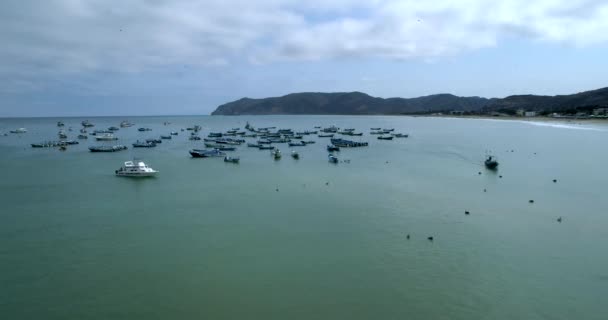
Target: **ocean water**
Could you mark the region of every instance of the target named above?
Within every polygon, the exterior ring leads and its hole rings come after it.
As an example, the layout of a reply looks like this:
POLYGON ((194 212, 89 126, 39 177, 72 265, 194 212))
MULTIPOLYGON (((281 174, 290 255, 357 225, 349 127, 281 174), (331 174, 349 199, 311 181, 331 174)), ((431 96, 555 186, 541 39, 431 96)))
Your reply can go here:
MULTIPOLYGON (((198 116, 194 117, 133 117, 134 127, 118 130, 119 142, 128 145, 138 139, 155 137, 196 124, 203 126, 203 134, 246 125, 311 130, 316 126, 354 127, 366 134, 353 140, 369 141, 369 147, 341 150, 338 165, 328 163, 325 148, 330 139, 308 136, 318 143, 297 149, 278 144, 284 155, 280 161, 274 161, 268 152, 241 146, 234 154, 242 157, 239 165, 225 163, 220 159, 191 159, 187 150, 204 145, 202 141, 188 141, 186 131, 152 149, 134 149, 113 153, 90 153, 86 147, 97 144, 92 138, 66 150, 30 148, 30 143, 56 139, 58 119, 74 129, 69 138, 76 138, 82 118, 0 119, 0 133, 26 126, 28 134, 0 136, 0 319, 606 319, 608 288, 608 170, 604 167, 608 160, 608 124, 533 122, 374 116, 262 116, 220 117, 198 116), (160 171, 157 178, 138 180, 116 177, 113 171, 135 156, 160 171), (410 138, 383 142, 368 134, 370 127, 395 128, 395 132, 410 133, 410 138), (487 151, 497 156, 501 166, 496 173, 485 170, 482 164, 487 151), (289 156, 290 148, 300 152, 300 161, 289 156), (152 127, 151 132, 137 132, 138 127, 152 127)), ((118 125, 122 118, 89 118, 100 129, 118 125)))

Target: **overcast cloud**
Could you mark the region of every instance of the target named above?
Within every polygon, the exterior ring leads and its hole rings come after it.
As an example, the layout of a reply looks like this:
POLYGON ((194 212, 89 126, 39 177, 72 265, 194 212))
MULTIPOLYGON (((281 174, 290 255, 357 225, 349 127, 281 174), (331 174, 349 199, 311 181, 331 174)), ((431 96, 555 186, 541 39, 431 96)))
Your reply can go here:
POLYGON ((479 0, 441 0, 425 1, 403 0, 338 0, 332 1, 312 0, 306 1, 284 0, 215 0, 193 1, 138 0, 118 1, 96 0, 5 0, 0 2, 0 78, 5 84, 1 92, 8 93, 40 89, 38 79, 104 72, 133 74, 174 65, 186 65, 214 68, 240 63, 255 65, 270 65, 274 63, 349 58, 372 58, 429 62, 498 46, 507 38, 585 48, 608 43, 608 1, 590 0, 519 0, 501 1, 479 0))

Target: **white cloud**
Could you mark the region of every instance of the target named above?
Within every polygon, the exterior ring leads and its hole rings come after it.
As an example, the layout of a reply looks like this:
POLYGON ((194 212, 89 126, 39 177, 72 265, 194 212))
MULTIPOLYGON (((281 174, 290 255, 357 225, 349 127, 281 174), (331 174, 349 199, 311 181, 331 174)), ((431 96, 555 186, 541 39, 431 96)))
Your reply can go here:
POLYGON ((96 71, 136 72, 153 67, 177 64, 221 66, 236 60, 267 63, 277 60, 313 60, 348 57, 378 57, 396 59, 420 59, 424 61, 477 49, 499 45, 503 37, 518 37, 539 41, 555 42, 583 46, 608 42, 608 2, 593 0, 519 0, 501 1, 479 0, 442 0, 426 1, 404 0, 338 0, 334 1, 258 0, 210 0, 192 1, 150 0, 115 1, 95 0, 5 0, 0 3, 0 37, 3 43, 0 47, 0 75, 14 77, 21 87, 29 87, 27 80, 42 74, 77 73, 96 71))

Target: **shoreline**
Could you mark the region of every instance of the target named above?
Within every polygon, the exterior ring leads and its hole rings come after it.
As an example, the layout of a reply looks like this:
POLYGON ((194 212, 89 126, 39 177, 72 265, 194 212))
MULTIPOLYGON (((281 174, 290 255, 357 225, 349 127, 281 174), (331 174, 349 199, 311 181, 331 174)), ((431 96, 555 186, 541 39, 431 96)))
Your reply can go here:
POLYGON ((493 120, 502 121, 511 121, 534 122, 553 122, 557 123, 580 124, 608 124, 608 119, 586 118, 558 118, 541 116, 531 117, 505 116, 501 116, 497 117, 493 116, 473 115, 412 115, 412 117, 440 118, 461 119, 493 120))

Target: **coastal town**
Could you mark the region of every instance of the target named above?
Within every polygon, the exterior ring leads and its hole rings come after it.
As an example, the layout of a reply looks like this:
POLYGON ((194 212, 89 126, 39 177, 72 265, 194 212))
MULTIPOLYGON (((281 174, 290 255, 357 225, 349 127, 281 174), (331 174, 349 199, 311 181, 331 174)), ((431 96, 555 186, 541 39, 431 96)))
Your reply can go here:
POLYGON ((510 109, 494 111, 482 111, 484 110, 476 111, 449 111, 448 113, 440 112, 431 114, 437 116, 447 115, 454 116, 480 116, 503 117, 515 117, 528 118, 539 117, 561 119, 608 119, 608 106, 603 107, 585 108, 586 107, 558 112, 529 110, 524 109, 510 110, 510 109))

